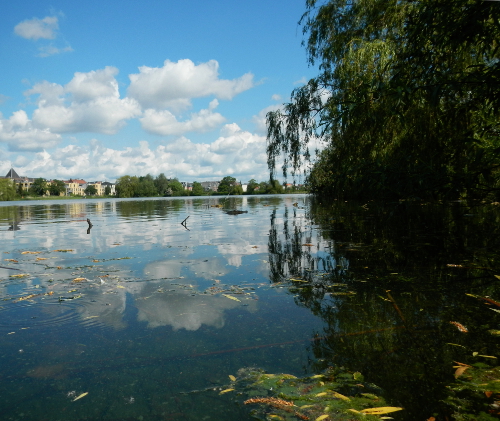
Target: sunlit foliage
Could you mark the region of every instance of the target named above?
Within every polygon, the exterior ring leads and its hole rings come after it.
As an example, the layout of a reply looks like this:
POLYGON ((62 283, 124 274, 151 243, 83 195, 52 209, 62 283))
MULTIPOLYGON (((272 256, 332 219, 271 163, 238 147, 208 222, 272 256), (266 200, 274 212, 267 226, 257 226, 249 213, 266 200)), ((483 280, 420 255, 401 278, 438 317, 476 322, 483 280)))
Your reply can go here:
POLYGON ((307 0, 305 13, 301 20, 310 64, 319 65, 319 75, 291 93, 291 101, 280 110, 268 113, 268 163, 272 174, 279 159, 283 159, 283 173, 296 172, 309 157, 309 146, 312 140, 322 139, 324 147, 307 178, 313 193, 341 198, 481 198, 489 196, 495 199, 499 186, 499 126, 500 70, 498 43, 500 28, 498 17, 500 6, 497 2, 479 2, 472 0, 360 0, 356 1, 336 0, 325 1, 307 0))

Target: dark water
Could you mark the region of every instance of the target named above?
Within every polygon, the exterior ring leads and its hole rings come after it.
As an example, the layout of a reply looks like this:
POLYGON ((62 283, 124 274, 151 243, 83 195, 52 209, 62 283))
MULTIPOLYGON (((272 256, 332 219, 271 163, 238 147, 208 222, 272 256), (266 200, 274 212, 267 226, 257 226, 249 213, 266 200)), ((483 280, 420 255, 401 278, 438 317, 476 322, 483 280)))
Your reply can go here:
MULTIPOLYGON (((0 414, 4 420, 252 420, 244 395, 236 391, 220 394, 243 367, 256 367, 268 372, 306 376, 336 366, 362 373, 368 381, 382 387, 387 402, 405 409, 391 416, 400 420, 460 419, 456 412, 464 397, 450 394, 456 362, 496 367, 500 340, 491 331, 500 329, 496 301, 500 301, 499 212, 494 205, 471 207, 460 204, 321 204, 301 195, 228 198, 91 200, 1 203, 0 208, 0 284, 2 301, 0 311, 0 414), (468 329, 465 334, 452 321, 468 329), (87 217, 94 225, 88 231, 87 217)), ((496 394, 483 401, 471 391, 465 413, 490 413, 496 394)))

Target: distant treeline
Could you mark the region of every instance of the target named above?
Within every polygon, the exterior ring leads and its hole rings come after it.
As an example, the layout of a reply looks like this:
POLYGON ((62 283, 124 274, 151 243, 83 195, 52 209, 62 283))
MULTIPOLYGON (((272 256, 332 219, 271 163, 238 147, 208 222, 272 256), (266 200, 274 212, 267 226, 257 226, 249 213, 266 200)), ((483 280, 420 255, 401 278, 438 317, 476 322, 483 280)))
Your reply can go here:
MULTIPOLYGON (((177 196, 229 195, 256 194, 278 194, 282 193, 286 190, 276 179, 268 182, 258 182, 254 179, 249 180, 247 184, 247 192, 243 191, 242 184, 233 177, 227 176, 220 181, 216 191, 204 188, 201 182, 194 181, 189 189, 176 178, 168 179, 163 173, 154 178, 149 174, 145 176, 132 176, 126 175, 117 179, 116 186, 116 193, 117 197, 126 198, 132 197, 177 196)), ((289 188, 285 191, 297 191, 297 189, 289 188)))

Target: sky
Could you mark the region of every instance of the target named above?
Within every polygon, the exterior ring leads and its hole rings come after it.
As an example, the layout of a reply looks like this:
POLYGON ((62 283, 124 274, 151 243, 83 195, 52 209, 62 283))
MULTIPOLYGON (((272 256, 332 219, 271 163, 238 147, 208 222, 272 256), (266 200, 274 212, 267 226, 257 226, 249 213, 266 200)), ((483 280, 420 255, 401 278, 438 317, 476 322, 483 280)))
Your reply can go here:
POLYGON ((306 52, 301 43, 304 38, 298 22, 305 10, 305 0, 255 0, 246 2, 193 0, 177 1, 87 0, 83 2, 56 0, 19 0, 2 5, 0 32, 0 175, 5 175, 12 166, 20 176, 59 179, 80 178, 90 181, 113 181, 124 175, 138 176, 163 174, 186 182, 219 180, 226 176, 231 176, 244 183, 253 178, 259 181, 268 180, 265 115, 289 100, 291 92, 317 73, 307 62, 306 52))

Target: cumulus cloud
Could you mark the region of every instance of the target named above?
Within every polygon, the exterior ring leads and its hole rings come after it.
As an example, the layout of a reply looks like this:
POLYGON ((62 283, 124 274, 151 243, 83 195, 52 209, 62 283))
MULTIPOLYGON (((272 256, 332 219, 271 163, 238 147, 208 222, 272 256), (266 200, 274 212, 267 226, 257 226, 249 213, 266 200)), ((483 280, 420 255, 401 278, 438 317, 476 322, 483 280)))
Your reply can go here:
POLYGON ((20 110, 13 113, 9 119, 0 119, 0 142, 6 142, 10 151, 41 151, 45 148, 50 148, 56 146, 61 140, 60 135, 52 133, 49 129, 42 129, 35 127, 32 121, 28 117, 24 110, 20 110))
POLYGON ((164 173, 168 177, 177 177, 184 181, 218 180, 227 175, 236 175, 246 181, 252 178, 264 180, 268 177, 266 162, 265 138, 243 130, 236 124, 228 124, 223 127, 218 138, 210 143, 195 143, 184 136, 166 145, 159 145, 153 148, 145 141, 139 142, 137 146, 118 149, 107 147, 97 140, 93 140, 87 145, 69 145, 49 151, 38 152, 28 164, 15 169, 29 176, 40 176, 63 179, 75 177, 112 180, 124 175, 139 175, 164 173))
POLYGON ((108 134, 114 134, 125 124, 126 120, 137 117, 141 114, 140 105, 132 98, 120 98, 117 81, 115 77, 118 72, 116 68, 108 66, 104 69, 83 73, 77 72, 69 83, 63 86, 45 81, 37 84, 25 93, 27 96, 38 95, 36 100, 38 107, 33 114, 33 121, 36 126, 50 129, 53 132, 59 133, 78 132, 94 132, 108 134))
POLYGON ((196 65, 188 58, 177 62, 165 61, 163 67, 155 68, 143 66, 138 69, 140 73, 128 75, 131 82, 127 94, 138 101, 144 108, 163 109, 168 109, 172 111, 179 111, 189 108, 191 104, 191 99, 213 95, 218 99, 229 100, 238 94, 254 86, 253 75, 249 72, 236 79, 228 80, 219 78, 219 65, 216 59, 196 65))
POLYGON ((220 114, 213 111, 218 105, 218 101, 215 99, 209 103, 209 109, 203 109, 196 113, 192 113, 189 120, 183 121, 178 121, 174 114, 167 110, 157 111, 153 109, 148 109, 144 112, 144 116, 140 119, 143 129, 150 133, 162 135, 178 135, 190 132, 206 132, 214 129, 225 121, 225 118, 220 114))
POLYGON ((56 32, 59 27, 58 24, 58 18, 54 16, 48 16, 42 19, 35 18, 28 20, 23 21, 15 26, 14 31, 17 35, 23 38, 37 40, 41 38, 44 39, 54 39, 56 36, 56 32))
MULTIPOLYGON (((21 22, 14 27, 14 33, 23 38, 43 43, 44 40, 53 40, 55 41, 38 47, 38 57, 46 57, 54 55, 73 51, 72 47, 66 42, 64 40, 61 42, 59 30, 59 20, 57 16, 48 16, 42 19, 34 18, 21 22)), ((59 15, 64 16, 60 12, 59 15)))

